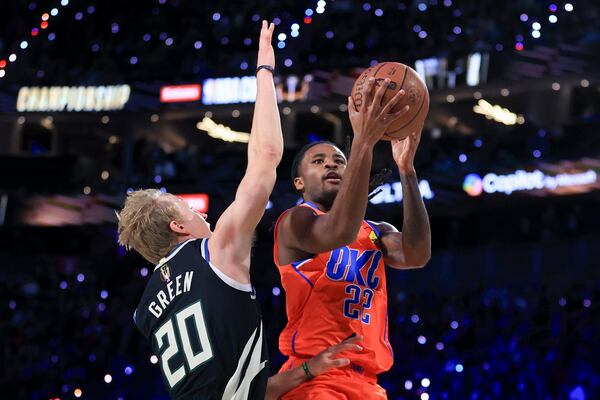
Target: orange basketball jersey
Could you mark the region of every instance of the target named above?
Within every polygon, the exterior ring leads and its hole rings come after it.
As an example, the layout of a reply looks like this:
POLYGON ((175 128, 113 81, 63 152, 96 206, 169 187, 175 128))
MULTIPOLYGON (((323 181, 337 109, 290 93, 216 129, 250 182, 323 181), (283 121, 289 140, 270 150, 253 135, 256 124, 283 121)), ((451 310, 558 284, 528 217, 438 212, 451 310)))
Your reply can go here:
MULTIPOLYGON (((310 358, 328 347, 336 344, 355 333, 362 335, 365 339, 360 343, 364 350, 357 354, 350 354, 349 358, 355 367, 364 368, 365 372, 376 374, 389 370, 393 363, 393 352, 388 340, 387 293, 383 254, 377 245, 379 233, 376 227, 368 221, 363 221, 357 240, 350 245, 285 265, 279 264, 277 236, 279 223, 288 210, 279 217, 275 227, 274 260, 280 272, 282 284, 286 294, 286 309, 288 322, 279 339, 280 351, 289 357, 310 358)), ((300 206, 310 208, 317 214, 324 214, 316 207, 307 201, 300 206)))

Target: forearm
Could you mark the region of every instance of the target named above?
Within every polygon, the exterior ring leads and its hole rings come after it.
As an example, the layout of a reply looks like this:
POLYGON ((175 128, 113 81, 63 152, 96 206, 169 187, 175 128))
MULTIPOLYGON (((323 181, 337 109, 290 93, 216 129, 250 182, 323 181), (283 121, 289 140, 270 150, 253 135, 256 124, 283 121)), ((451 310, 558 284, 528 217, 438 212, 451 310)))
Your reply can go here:
POLYGON ((275 168, 268 169, 266 168, 261 168, 253 171, 248 171, 239 186, 235 196, 234 207, 238 208, 243 212, 238 215, 239 220, 237 222, 240 232, 244 232, 253 233, 264 214, 266 206, 273 189, 276 179, 276 172, 275 168))
POLYGON ((400 171, 403 193, 403 213, 402 242, 405 260, 410 264, 419 265, 425 265, 431 256, 431 234, 429 220, 426 208, 419 190, 418 181, 414 169, 407 171, 400 171))
POLYGON ((373 147, 360 141, 355 139, 352 146, 352 151, 342 182, 340 189, 329 213, 331 220, 331 229, 327 232, 341 232, 356 235, 359 230, 365 215, 368 199, 368 187, 373 155, 373 147))
POLYGON ((307 379, 302 367, 296 367, 292 369, 272 376, 268 380, 266 395, 264 400, 275 400, 277 399, 290 390, 304 382, 307 379))
POLYGON ((248 154, 249 164, 256 161, 260 162, 263 161, 268 162, 273 161, 277 164, 281 159, 283 152, 283 139, 280 118, 277 101, 272 72, 261 68, 257 74, 257 92, 250 139, 248 146, 248 154))

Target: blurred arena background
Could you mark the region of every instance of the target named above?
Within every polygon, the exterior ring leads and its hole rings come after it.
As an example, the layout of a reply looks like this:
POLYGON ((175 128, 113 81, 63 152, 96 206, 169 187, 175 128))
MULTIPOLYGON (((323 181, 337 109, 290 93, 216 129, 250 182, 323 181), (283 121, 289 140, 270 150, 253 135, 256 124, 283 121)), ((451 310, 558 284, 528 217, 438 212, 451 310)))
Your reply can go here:
MULTIPOLYGON (((286 152, 270 203, 257 234, 251 274, 263 306, 274 372, 283 362, 276 340, 285 323, 284 296, 272 258, 272 224, 280 212, 299 201, 288 179, 292 155, 304 143, 325 138, 343 146, 350 131, 345 99, 362 68, 381 61, 399 61, 412 66, 426 80, 432 104, 415 164, 432 224, 433 258, 424 270, 389 271, 390 339, 395 351, 395 367, 379 379, 391 399, 600 399, 600 230, 600 68, 600 4, 591 0, 460 1, 456 0, 370 1, 333 0, 196 2, 179 0, 115 1, 83 0, 19 0, 3 3, 0 18, 0 382, 3 399, 167 399, 155 355, 133 325, 132 314, 152 267, 140 257, 116 245, 116 214, 128 190, 154 187, 189 196, 196 206, 207 210, 213 223, 231 200, 243 172, 255 90, 254 72, 260 18, 275 21, 276 74, 286 152)), ((402 225, 402 190, 396 173, 370 203, 368 218, 402 225)), ((381 143, 376 150, 374 168, 393 167, 388 143, 381 143)))

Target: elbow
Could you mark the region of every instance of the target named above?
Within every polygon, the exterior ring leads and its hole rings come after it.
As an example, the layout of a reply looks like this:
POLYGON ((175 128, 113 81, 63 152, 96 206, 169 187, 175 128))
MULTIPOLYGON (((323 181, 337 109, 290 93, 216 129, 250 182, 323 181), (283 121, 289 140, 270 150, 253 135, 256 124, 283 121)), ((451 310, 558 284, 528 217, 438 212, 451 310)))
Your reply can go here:
POLYGON ((427 251, 420 252, 400 251, 394 252, 385 256, 385 263, 392 268, 397 269, 404 270, 411 269, 420 269, 425 267, 429 263, 431 256, 431 252, 429 248, 427 251))
POLYGON ((431 258, 431 251, 429 248, 428 250, 421 253, 412 258, 409 263, 416 269, 420 269, 425 267, 427 265, 431 258))
POLYGON ((279 164, 283 156, 283 147, 272 144, 269 144, 259 149, 258 153, 259 159, 270 164, 274 164, 276 166, 279 164))
POLYGON ((421 269, 425 267, 427 263, 428 262, 418 262, 414 265, 413 269, 421 269))
POLYGON ((403 250, 400 254, 392 254, 389 258, 390 265, 395 268, 406 269, 420 269, 425 267, 431 259, 431 250, 430 246, 423 248, 412 248, 405 246, 403 250))
POLYGON ((424 267, 431 259, 431 246, 428 246, 421 256, 420 263, 421 267, 424 267))

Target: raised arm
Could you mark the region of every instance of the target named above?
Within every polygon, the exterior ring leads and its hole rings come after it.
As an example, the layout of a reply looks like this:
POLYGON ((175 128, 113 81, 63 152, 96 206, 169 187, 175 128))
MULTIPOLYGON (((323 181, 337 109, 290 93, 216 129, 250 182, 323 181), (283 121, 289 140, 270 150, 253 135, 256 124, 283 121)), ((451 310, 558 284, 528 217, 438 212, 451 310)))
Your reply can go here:
POLYGON ((400 269, 415 268, 423 267, 429 260, 431 256, 431 233, 428 215, 419 188, 413 161, 416 150, 420 141, 421 129, 401 141, 396 140, 391 143, 393 155, 399 170, 403 192, 403 224, 401 234, 392 225, 385 223, 379 223, 382 238, 381 242, 384 253, 384 260, 388 266, 400 269))
POLYGON ((354 134, 352 149, 339 191, 330 211, 326 214, 317 216, 304 207, 298 207, 289 212, 281 223, 279 233, 280 245, 286 248, 312 254, 324 252, 352 243, 356 238, 365 215, 368 197, 368 186, 374 147, 392 122, 408 111, 408 106, 395 113, 389 112, 405 93, 402 89, 386 104, 381 106, 382 98, 390 80, 377 87, 372 77, 367 83, 364 106, 357 110, 351 97, 348 98, 348 111, 354 134))
MULTIPOLYGON (((247 273, 254 230, 262 217, 276 180, 276 169, 283 155, 283 140, 272 71, 262 68, 257 73, 257 94, 248 149, 248 165, 244 176, 237 190, 234 201, 219 218, 209 244, 209 249, 221 260, 216 262, 226 269, 242 267, 247 273)), ((265 65, 274 68, 275 59, 271 40, 275 25, 263 21, 260 36, 257 66, 265 65)))

